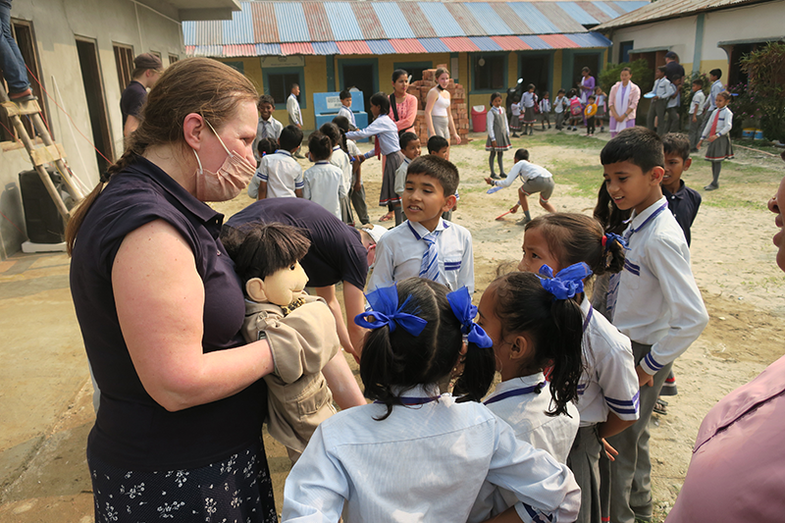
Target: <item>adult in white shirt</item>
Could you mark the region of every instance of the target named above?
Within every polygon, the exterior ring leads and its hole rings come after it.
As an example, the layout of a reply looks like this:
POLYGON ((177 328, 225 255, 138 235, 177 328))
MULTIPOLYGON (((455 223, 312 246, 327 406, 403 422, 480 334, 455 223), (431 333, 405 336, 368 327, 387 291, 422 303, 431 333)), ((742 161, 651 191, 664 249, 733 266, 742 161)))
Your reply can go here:
POLYGON ((461 142, 455 126, 451 110, 451 96, 447 88, 450 78, 450 72, 445 68, 437 68, 435 75, 437 85, 429 91, 426 99, 425 118, 429 137, 436 135, 441 136, 449 141, 451 137, 455 139, 457 145, 461 142))

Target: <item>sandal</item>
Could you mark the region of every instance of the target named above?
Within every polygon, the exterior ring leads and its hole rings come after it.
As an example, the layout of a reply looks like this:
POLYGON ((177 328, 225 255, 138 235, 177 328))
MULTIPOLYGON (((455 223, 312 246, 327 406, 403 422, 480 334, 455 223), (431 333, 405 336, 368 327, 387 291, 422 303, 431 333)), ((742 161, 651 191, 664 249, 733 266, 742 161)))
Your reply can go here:
POLYGON ((663 400, 658 399, 655 403, 653 410, 655 412, 661 415, 667 415, 667 404, 668 403, 663 400))
POLYGON ((390 221, 393 217, 393 213, 391 212, 390 212, 380 217, 379 221, 382 222, 390 221))

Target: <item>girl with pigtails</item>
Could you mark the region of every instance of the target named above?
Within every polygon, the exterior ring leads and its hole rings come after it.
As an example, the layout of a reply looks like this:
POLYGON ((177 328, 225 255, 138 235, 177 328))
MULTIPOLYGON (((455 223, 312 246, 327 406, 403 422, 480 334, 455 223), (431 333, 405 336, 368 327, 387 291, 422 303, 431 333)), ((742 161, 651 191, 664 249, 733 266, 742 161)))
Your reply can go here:
MULTIPOLYGON (((582 490, 582 500, 578 522, 600 521, 600 482, 599 461, 603 450, 610 461, 618 454, 605 440, 635 423, 639 416, 639 389, 630 340, 622 334, 601 314, 594 310, 585 296, 582 283, 573 298, 581 305, 583 368, 578 385, 577 408, 580 414, 580 426, 566 461, 582 490)), ((624 255, 626 243, 621 236, 605 231, 598 221, 586 215, 571 213, 541 215, 525 227, 523 246, 523 257, 518 269, 538 273, 544 270, 556 272, 557 277, 577 264, 585 264, 589 269, 583 279, 587 281, 592 274, 599 276, 620 272, 624 266, 624 255)))
POLYGON ((289 474, 284 491, 283 521, 337 521, 342 517, 348 523, 363 521, 418 521, 427 522, 466 521, 481 485, 486 481, 513 492, 516 504, 501 515, 500 521, 532 521, 532 517, 555 522, 573 521, 577 514, 580 494, 569 470, 545 452, 517 440, 511 428, 477 400, 485 394, 493 378, 494 364, 491 338, 472 320, 477 312, 465 287, 453 292, 441 284, 419 278, 410 278, 390 287, 381 288, 367 295, 372 310, 357 316, 356 323, 371 330, 365 338, 360 369, 366 395, 375 402, 338 413, 320 425, 303 454, 289 474), (455 380, 454 393, 440 393, 440 386, 455 380))

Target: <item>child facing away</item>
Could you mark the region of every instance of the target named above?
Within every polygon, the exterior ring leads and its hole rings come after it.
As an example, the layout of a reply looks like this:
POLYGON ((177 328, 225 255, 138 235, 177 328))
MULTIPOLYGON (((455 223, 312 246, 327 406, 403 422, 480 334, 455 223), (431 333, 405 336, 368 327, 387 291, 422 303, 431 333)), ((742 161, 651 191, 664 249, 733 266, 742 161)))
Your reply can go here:
POLYGON ((342 170, 329 162, 332 155, 332 143, 329 137, 319 131, 310 134, 308 142, 309 152, 309 157, 315 164, 304 173, 303 178, 304 182, 303 197, 319 204, 334 215, 340 220, 342 216, 341 211, 341 200, 347 196, 343 183, 343 175, 342 170))
POLYGON ((538 102, 537 95, 534 93, 536 88, 534 84, 529 84, 526 91, 522 95, 520 104, 521 106, 521 118, 523 126, 523 135, 529 134, 529 135, 533 134, 533 129, 537 119, 535 107, 538 102))
POLYGON ((515 180, 520 177, 524 184, 518 189, 518 201, 511 209, 512 214, 518 211, 518 207, 523 207, 524 217, 516 223, 519 225, 525 225, 531 221, 527 196, 539 192, 539 203, 548 212, 555 213, 556 209, 549 201, 554 189, 553 175, 543 167, 529 162, 529 153, 527 149, 517 149, 514 159, 516 163, 506 179, 501 181, 495 181, 488 177, 484 180, 490 185, 500 187, 510 187, 515 180))
MULTIPOLYGON (((427 144, 428 154, 430 154, 449 161, 449 150, 450 144, 446 139, 438 135, 434 135, 429 138, 427 144)), ((459 192, 456 188, 455 194, 456 202, 451 209, 442 213, 442 218, 448 221, 452 221, 452 215, 453 211, 457 210, 458 201, 460 200, 459 192)))
POLYGON ((357 129, 355 117, 353 111, 351 110, 352 100, 352 94, 348 89, 344 89, 339 93, 340 105, 337 115, 345 117, 349 123, 349 130, 353 131, 357 129))
MULTIPOLYGON (((421 155, 421 146, 420 141, 416 134, 412 132, 406 132, 401 135, 400 140, 400 144, 401 150, 404 156, 404 162, 401 164, 396 172, 395 183, 395 191, 398 196, 402 197, 405 189, 406 175, 409 165, 412 161, 421 155)), ((438 135, 433 136, 440 138, 446 142, 446 140, 438 135)))
MULTIPOLYGON (((285 197, 303 197, 303 191, 304 185, 302 168, 292 155, 300 148, 303 137, 302 131, 294 125, 289 125, 282 129, 278 142, 279 148, 272 154, 262 154, 263 150, 257 149, 261 158, 257 170, 248 187, 247 192, 249 197, 259 199, 285 197)), ((260 140, 257 147, 261 147, 263 142, 260 140)))
POLYGON ((373 403, 340 412, 319 425, 303 455, 288 475, 284 490, 283 521, 337 521, 341 517, 348 523, 364 521, 417 521, 428 522, 466 521, 484 480, 514 493, 516 503, 504 516, 528 520, 562 522, 573 521, 577 513, 580 494, 569 470, 546 453, 516 439, 512 429, 478 401, 492 382, 494 365, 490 339, 472 320, 476 312, 466 288, 451 292, 443 285, 413 277, 367 295, 373 310, 359 315, 354 321, 370 330, 365 338, 359 372, 373 403), (439 394, 440 385, 456 378, 454 393, 439 394))
POLYGON ((377 242, 374 269, 368 284, 368 289, 373 290, 391 285, 395 282, 414 276, 418 276, 442 283, 454 290, 465 286, 473 293, 474 287, 474 265, 471 233, 460 225, 443 220, 441 215, 455 205, 455 195, 459 182, 458 169, 450 162, 431 154, 414 159, 409 166, 402 200, 407 219, 400 227, 394 227, 377 242))
POLYGON ((701 135, 703 119, 704 105, 706 97, 703 91, 703 80, 699 78, 692 81, 691 89, 693 94, 690 104, 689 113, 689 134, 690 152, 698 152, 697 145, 701 135))
POLYGON ((569 114, 568 130, 578 131, 577 130, 578 123, 582 121, 583 117, 583 106, 580 99, 577 94, 577 90, 573 88, 568 92, 569 104, 569 114))
POLYGON ((242 333, 247 343, 266 338, 271 348, 275 369, 264 378, 268 389, 268 430, 273 437, 285 446, 292 462, 296 462, 319 424, 335 413, 331 394, 321 370, 339 353, 340 345, 331 311, 322 298, 309 296, 303 291, 308 279, 299 262, 306 254, 311 243, 296 227, 275 223, 265 224, 257 222, 245 224, 238 228, 224 227, 221 239, 234 263, 236 272, 244 284, 246 312, 242 333))
POLYGON ((704 159, 712 163, 712 182, 705 186, 704 190, 711 191, 719 188, 719 178, 723 161, 734 158, 732 145, 729 134, 732 128, 733 114, 727 106, 730 102, 732 96, 726 90, 716 95, 715 101, 716 109, 709 115, 697 146, 698 150, 706 139, 709 143, 704 159))
POLYGON ((394 214, 396 226, 402 222, 401 201, 394 190, 395 174, 404 157, 400 150, 398 129, 396 124, 388 115, 390 111, 390 100, 384 92, 377 92, 369 100, 371 113, 375 119, 367 128, 346 133, 347 139, 355 140, 375 136, 375 148, 364 155, 364 160, 374 156, 384 156, 382 187, 379 202, 379 206, 388 207, 388 212, 379 219, 383 222, 390 220, 394 214))
POLYGON ((553 108, 555 115, 555 126, 556 130, 562 130, 565 116, 569 108, 569 99, 566 97, 564 89, 559 89, 553 103, 553 108))
POLYGON ((607 121, 608 116, 607 109, 607 95, 600 86, 596 86, 594 90, 595 102, 597 106, 597 111, 595 116, 596 120, 595 120, 600 126, 600 132, 604 132, 604 122, 607 121))
POLYGON ((620 210, 632 210, 631 219, 624 234, 628 243, 624 271, 611 277, 607 301, 607 310, 615 326, 631 339, 640 387, 640 418, 634 425, 607 441, 620 453, 611 465, 611 490, 610 517, 613 522, 632 523, 636 518, 650 521, 652 514, 650 484, 651 466, 648 449, 649 435, 648 425, 656 399, 675 359, 695 341, 707 324, 708 315, 690 268, 690 253, 683 233, 672 214, 667 211, 668 204, 662 193, 660 185, 664 172, 663 142, 656 133, 641 126, 624 130, 606 144, 600 155, 609 195, 620 210))
POLYGON ((351 201, 349 195, 349 191, 352 186, 353 178, 353 170, 351 160, 346 149, 345 137, 338 127, 338 126, 331 122, 327 122, 320 127, 319 131, 330 139, 332 147, 332 153, 330 159, 330 163, 340 169, 342 173, 342 183, 344 188, 345 196, 340 200, 341 220, 350 226, 354 226, 354 219, 351 207, 351 201))
MULTIPOLYGON (((582 291, 582 280, 581 288, 575 297, 580 306, 582 327, 583 368, 578 385, 577 409, 580 413, 580 426, 566 462, 573 472, 582 492, 582 502, 578 523, 600 522, 601 509, 600 494, 601 487, 600 460, 604 452, 612 458, 615 451, 605 441, 635 423, 639 416, 638 394, 639 386, 629 338, 621 333, 603 316, 595 311, 582 291)), ((585 264, 589 270, 586 280, 592 275, 600 276, 621 271, 624 265, 624 246, 621 237, 604 233, 601 224, 591 217, 575 213, 560 213, 540 216, 526 226, 523 243, 523 256, 518 270, 540 273, 543 266, 547 266, 559 275, 577 264, 585 264)))
POLYGON ((347 139, 345 135, 350 130, 350 124, 348 118, 341 116, 337 116, 333 118, 333 122, 340 130, 346 147, 346 151, 350 158, 352 163, 352 184, 349 190, 349 196, 355 212, 362 225, 370 225, 370 219, 368 215, 367 206, 365 199, 365 189, 362 181, 361 166, 364 159, 362 153, 354 140, 347 139))
POLYGON ((489 159, 489 165, 492 178, 499 179, 494 170, 494 159, 498 156, 499 171, 502 178, 506 177, 503 166, 503 153, 511 148, 509 130, 504 110, 502 106, 502 96, 500 92, 495 92, 491 95, 490 102, 491 108, 487 114, 487 137, 485 149, 490 152, 489 159))
MULTIPOLYGON (((502 381, 483 403, 495 414, 511 426, 517 439, 547 452, 560 463, 564 464, 578 429, 579 417, 575 402, 578 398, 578 382, 582 368, 581 329, 583 321, 581 309, 573 298, 588 267, 584 265, 569 268, 550 280, 527 272, 515 272, 495 279, 483 294, 479 306, 479 323, 492 340, 497 369, 502 381), (550 367, 547 382, 543 371, 550 367)), ((504 511, 517 501, 511 492, 486 482, 481 489, 468 522, 473 523, 483 521, 504 511)))
POLYGON ((593 136, 595 129, 595 117, 598 109, 596 102, 596 98, 594 95, 590 95, 587 100, 586 108, 585 106, 584 111, 584 118, 585 116, 587 130, 586 135, 589 136, 593 136))
POLYGON ((549 91, 542 92, 542 98, 539 103, 539 108, 541 117, 542 130, 545 130, 545 125, 547 121, 548 129, 552 128, 551 127, 550 118, 551 107, 551 103, 549 97, 549 91))

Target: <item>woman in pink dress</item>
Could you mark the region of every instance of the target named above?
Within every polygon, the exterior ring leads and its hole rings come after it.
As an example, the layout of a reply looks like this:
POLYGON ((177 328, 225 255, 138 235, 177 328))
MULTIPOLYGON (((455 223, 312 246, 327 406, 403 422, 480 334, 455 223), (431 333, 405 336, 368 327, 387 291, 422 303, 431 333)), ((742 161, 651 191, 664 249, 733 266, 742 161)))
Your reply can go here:
POLYGON ((404 132, 414 132, 414 123, 417 113, 418 105, 418 101, 417 97, 407 92, 409 85, 409 75, 407 71, 402 69, 396 69, 392 75, 392 82, 394 91, 390 98, 390 102, 391 108, 388 116, 396 123, 400 135, 404 132))
POLYGON ((641 96, 641 92, 639 87, 631 81, 632 74, 630 68, 624 67, 620 73, 620 81, 615 84, 611 89, 607 100, 610 117, 610 122, 609 129, 612 137, 615 137, 617 133, 626 128, 635 126, 636 112, 637 106, 641 96))

